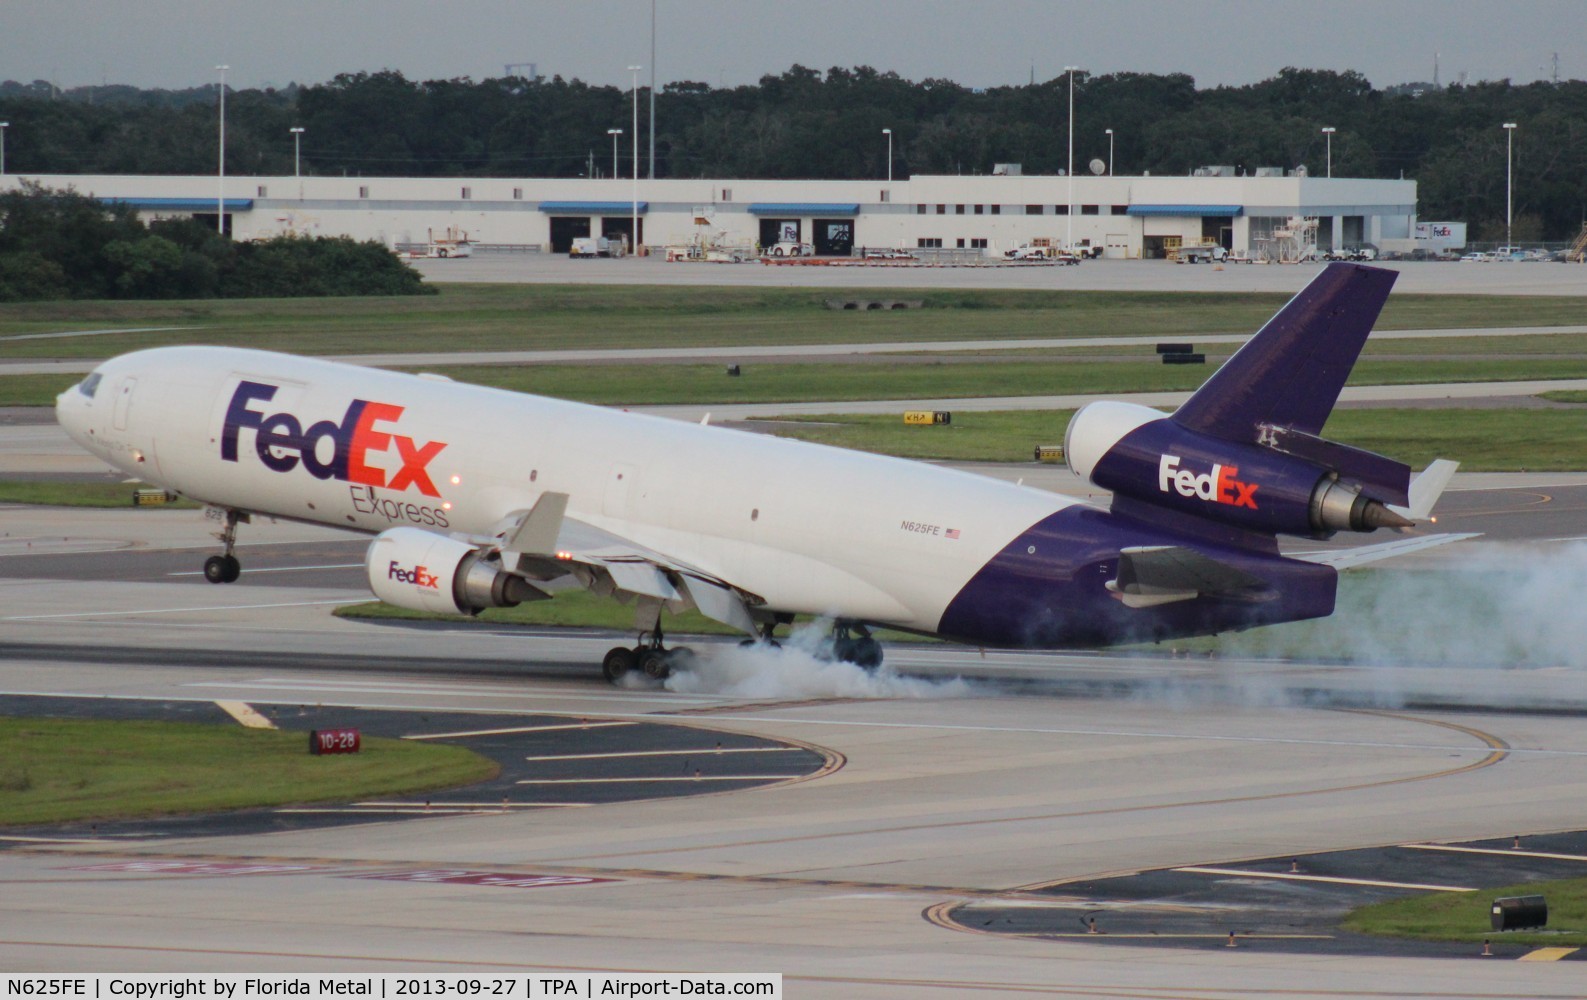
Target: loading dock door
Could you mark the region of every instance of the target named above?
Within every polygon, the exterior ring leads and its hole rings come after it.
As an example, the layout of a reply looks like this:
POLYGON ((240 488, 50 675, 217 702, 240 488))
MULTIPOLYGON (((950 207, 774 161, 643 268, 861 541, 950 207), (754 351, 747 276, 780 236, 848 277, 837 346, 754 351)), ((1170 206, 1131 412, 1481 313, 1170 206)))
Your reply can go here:
POLYGON ((759 241, 763 249, 768 249, 779 242, 801 242, 801 222, 798 218, 788 219, 761 218, 760 223, 760 232, 759 241))
POLYGON ((570 251, 574 239, 591 236, 591 219, 587 216, 553 216, 549 218, 551 242, 551 252, 564 255, 570 251))
POLYGON ((633 253, 643 240, 643 225, 644 221, 642 217, 638 220, 640 229, 639 240, 635 240, 632 235, 633 216, 604 216, 601 220, 601 235, 614 242, 621 242, 625 245, 628 252, 633 253))
POLYGON ((1107 234, 1105 238, 1105 256, 1109 259, 1126 259, 1129 255, 1129 237, 1125 234, 1107 234))
POLYGON ((813 246, 815 254, 823 256, 851 256, 854 243, 854 222, 849 219, 814 219, 813 224, 813 246))

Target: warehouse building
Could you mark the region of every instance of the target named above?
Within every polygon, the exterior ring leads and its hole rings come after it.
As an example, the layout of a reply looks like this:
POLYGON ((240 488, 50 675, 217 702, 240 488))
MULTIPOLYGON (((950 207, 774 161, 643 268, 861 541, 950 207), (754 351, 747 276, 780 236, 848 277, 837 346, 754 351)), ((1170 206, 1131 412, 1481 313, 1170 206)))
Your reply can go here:
MULTIPOLYGON (((425 244, 440 233, 464 234, 477 245, 563 253, 577 237, 602 236, 651 249, 698 242, 758 249, 786 241, 812 244, 820 255, 847 255, 866 247, 994 255, 1031 242, 1100 249, 1106 257, 1156 258, 1180 245, 1212 242, 1256 257, 1298 219, 1315 220, 1315 244, 1319 250, 1415 238, 1416 188, 1415 181, 1317 178, 1264 168, 1252 176, 1235 176, 1231 168, 1209 167, 1193 176, 1026 176, 1014 165, 988 176, 919 176, 897 181, 845 181, 271 177, 43 175, 26 179, 132 205, 146 218, 191 215, 213 223, 218 209, 236 239, 265 238, 279 234, 346 235, 400 246, 425 244)), ((0 188, 20 183, 14 174, 0 178, 0 188)))

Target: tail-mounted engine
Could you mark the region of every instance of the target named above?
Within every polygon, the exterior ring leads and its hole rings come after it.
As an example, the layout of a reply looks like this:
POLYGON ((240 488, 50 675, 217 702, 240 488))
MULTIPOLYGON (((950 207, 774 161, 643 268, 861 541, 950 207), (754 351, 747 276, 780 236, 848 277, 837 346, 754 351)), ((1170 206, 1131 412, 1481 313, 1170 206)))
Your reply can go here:
POLYGON ((1408 504, 1409 467, 1377 455, 1287 428, 1259 426, 1254 443, 1228 441, 1187 429, 1159 411, 1130 403, 1098 402, 1086 406, 1070 420, 1064 450, 1071 470, 1119 496, 1258 532, 1324 537, 1340 530, 1368 532, 1381 527, 1407 527, 1413 523, 1388 508, 1408 504))
POLYGON ((471 615, 489 607, 508 607, 548 596, 520 577, 501 570, 499 555, 451 538, 411 527, 397 527, 379 534, 370 544, 365 561, 371 590, 384 602, 412 610, 471 615))

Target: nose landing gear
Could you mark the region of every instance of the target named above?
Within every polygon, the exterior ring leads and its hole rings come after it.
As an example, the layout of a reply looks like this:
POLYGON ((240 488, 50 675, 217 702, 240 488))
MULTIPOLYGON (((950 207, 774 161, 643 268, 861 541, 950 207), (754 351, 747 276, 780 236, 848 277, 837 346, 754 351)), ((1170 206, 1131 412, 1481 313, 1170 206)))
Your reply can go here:
POLYGON ((234 554, 236 528, 239 523, 247 523, 249 519, 248 514, 232 510, 225 510, 223 518, 223 529, 214 536, 224 544, 224 554, 210 557, 205 561, 203 568, 205 579, 212 584, 230 583, 235 581, 240 577, 241 569, 240 563, 234 554))

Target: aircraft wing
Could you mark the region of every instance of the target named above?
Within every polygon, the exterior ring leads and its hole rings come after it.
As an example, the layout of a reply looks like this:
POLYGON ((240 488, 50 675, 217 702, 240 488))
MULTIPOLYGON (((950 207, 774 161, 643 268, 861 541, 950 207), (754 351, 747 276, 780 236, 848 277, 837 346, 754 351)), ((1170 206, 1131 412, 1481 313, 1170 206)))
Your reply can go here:
POLYGON ((1403 538, 1388 542, 1342 549, 1290 554, 1290 558, 1331 566, 1338 570, 1344 570, 1420 550, 1476 537, 1482 533, 1446 533, 1403 538))
POLYGON ((747 608, 763 600, 704 570, 622 536, 566 515, 567 494, 544 493, 532 509, 510 518, 500 536, 477 542, 501 548, 503 568, 531 580, 547 581, 571 575, 588 589, 604 596, 664 603, 675 612, 694 608, 708 617, 754 636, 757 627, 747 608))

